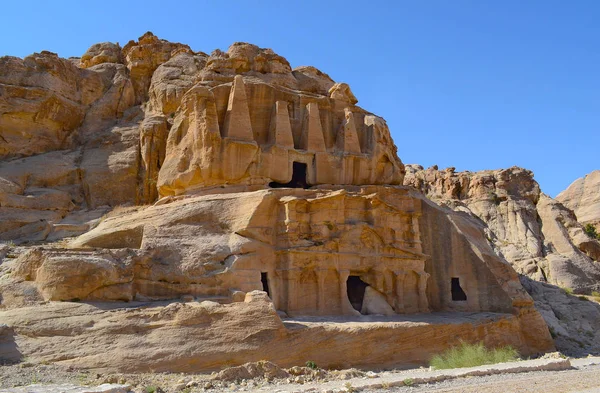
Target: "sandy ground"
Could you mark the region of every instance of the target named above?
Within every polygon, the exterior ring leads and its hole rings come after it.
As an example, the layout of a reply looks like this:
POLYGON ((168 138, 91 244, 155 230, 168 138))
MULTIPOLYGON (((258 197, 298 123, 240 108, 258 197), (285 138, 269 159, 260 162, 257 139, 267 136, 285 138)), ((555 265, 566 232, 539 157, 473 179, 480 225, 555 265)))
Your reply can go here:
POLYGON ((600 358, 571 360, 573 368, 565 371, 538 371, 515 374, 501 374, 477 377, 451 379, 436 383, 378 389, 354 390, 353 385, 360 381, 374 381, 378 377, 390 378, 394 380, 403 381, 408 376, 415 376, 428 373, 428 369, 420 369, 374 372, 361 372, 357 370, 347 370, 327 373, 321 381, 313 380, 306 383, 293 383, 289 380, 270 380, 259 378, 235 382, 211 381, 209 374, 171 374, 159 373, 137 374, 100 374, 52 365, 37 365, 26 363, 9 366, 0 366, 0 392, 14 387, 34 384, 71 383, 77 385, 97 386, 103 383, 120 383, 130 385, 133 392, 146 393, 150 387, 159 392, 169 393, 224 392, 259 392, 292 393, 296 392, 335 393, 357 391, 368 393, 396 392, 401 393, 441 392, 454 393, 576 393, 600 393, 600 358))
POLYGON ((600 364, 579 369, 554 372, 534 372, 519 374, 506 374, 482 377, 476 377, 464 378, 432 384, 408 387, 362 391, 368 393, 393 392, 409 392, 416 393, 425 392, 448 393, 548 393, 600 393, 600 364))

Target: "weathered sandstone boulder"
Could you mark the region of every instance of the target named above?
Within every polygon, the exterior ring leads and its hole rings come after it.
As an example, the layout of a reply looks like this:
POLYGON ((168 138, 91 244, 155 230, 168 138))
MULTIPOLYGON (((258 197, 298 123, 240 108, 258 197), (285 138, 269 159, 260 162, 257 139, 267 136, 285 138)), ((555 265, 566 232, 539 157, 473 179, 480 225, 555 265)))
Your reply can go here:
POLYGON ((479 218, 485 225, 486 235, 498 254, 507 259, 518 272, 538 280, 573 289, 577 292, 588 292, 600 289, 600 243, 586 236, 581 225, 570 210, 541 192, 530 171, 515 167, 504 170, 473 172, 455 172, 452 167, 442 171, 435 168, 424 169, 414 165, 408 165, 405 183, 422 191, 436 202, 479 218))
POLYGON ((276 54, 270 49, 259 48, 258 46, 241 42, 236 42, 230 46, 226 52, 217 49, 211 53, 207 60, 206 66, 199 76, 202 81, 231 82, 235 75, 241 74, 254 76, 269 84, 281 86, 294 89, 298 89, 296 79, 292 74, 292 70, 290 65, 286 59, 276 54))
POLYGON ((0 57, 0 137, 0 158, 27 156, 76 146, 75 131, 85 123, 86 128, 93 128, 109 118, 113 120, 118 118, 123 111, 133 104, 133 91, 127 75, 123 74, 125 66, 116 64, 100 65, 87 69, 82 69, 50 52, 35 53, 23 59, 8 57, 0 57))
POLYGON ((262 361, 260 362, 251 362, 238 366, 225 369, 218 373, 214 378, 216 380, 230 381, 245 380, 256 378, 265 378, 269 379, 278 378, 286 378, 291 375, 285 370, 273 363, 268 361, 262 361))
POLYGON ((123 63, 122 49, 118 43, 116 44, 107 42, 92 45, 80 59, 80 68, 87 68, 104 63, 123 63))
POLYGON ((38 288, 40 295, 46 300, 70 300, 74 299, 103 300, 123 300, 128 301, 132 299, 131 292, 127 290, 132 282, 135 252, 125 250, 90 253, 91 252, 78 252, 54 251, 44 252, 39 249, 33 249, 21 255, 15 262, 15 268, 12 272, 16 278, 39 283, 38 288))
POLYGON ((190 89, 197 81, 198 73, 205 67, 208 56, 202 53, 196 54, 184 51, 179 53, 159 66, 152 75, 151 83, 149 89, 149 107, 150 111, 170 116, 176 112, 186 91, 190 89))
POLYGON ((178 53, 185 52, 191 52, 189 46, 177 43, 172 43, 154 36, 151 32, 147 32, 136 41, 129 41, 123 48, 122 52, 125 63, 130 72, 130 76, 133 83, 137 104, 147 100, 148 96, 148 89, 154 72, 160 64, 165 62, 178 53))
POLYGON ((390 315, 394 315, 395 313, 394 309, 387 303, 386 297, 371 286, 366 286, 365 290, 363 302, 361 310, 361 314, 370 315, 368 314, 390 315))
POLYGON ((557 200, 567 207, 575 212, 578 221, 583 224, 591 224, 595 226, 598 231, 600 231, 600 170, 596 170, 581 178, 578 179, 556 197, 557 200))

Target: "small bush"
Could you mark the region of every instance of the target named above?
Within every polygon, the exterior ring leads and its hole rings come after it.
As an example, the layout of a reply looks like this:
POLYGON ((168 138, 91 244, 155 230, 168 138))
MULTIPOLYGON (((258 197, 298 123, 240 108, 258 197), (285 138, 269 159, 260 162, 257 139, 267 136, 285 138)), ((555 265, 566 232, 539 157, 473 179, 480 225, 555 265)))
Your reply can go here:
POLYGON ((600 292, 596 291, 592 291, 591 294, 591 296, 595 297, 600 298, 600 292))
POLYGON ((561 288, 565 293, 569 295, 573 295, 573 289, 572 289, 568 287, 561 287, 561 288))
POLYGON ((146 387, 145 390, 146 393, 156 393, 159 387, 151 385, 146 387))
POLYGON ((481 342, 477 344, 470 344, 462 341, 459 346, 453 347, 440 354, 433 357, 430 362, 430 366, 436 369, 447 369, 478 366, 488 364, 492 364, 519 360, 519 354, 515 349, 509 346, 493 349, 487 349, 481 342))
POLYGON ((318 368, 316 363, 313 361, 307 361, 305 365, 307 365, 305 366, 311 369, 316 369, 318 368))
POLYGON ((411 378, 407 378, 403 380, 403 384, 406 386, 412 386, 414 384, 414 380, 411 378))
POLYGON ((579 299, 585 301, 589 301, 589 300, 586 296, 582 295, 578 296, 579 299))
POLYGON ((597 232, 596 228, 591 224, 589 223, 585 225, 584 230, 589 237, 593 239, 597 239, 600 240, 600 234, 598 233, 597 232))

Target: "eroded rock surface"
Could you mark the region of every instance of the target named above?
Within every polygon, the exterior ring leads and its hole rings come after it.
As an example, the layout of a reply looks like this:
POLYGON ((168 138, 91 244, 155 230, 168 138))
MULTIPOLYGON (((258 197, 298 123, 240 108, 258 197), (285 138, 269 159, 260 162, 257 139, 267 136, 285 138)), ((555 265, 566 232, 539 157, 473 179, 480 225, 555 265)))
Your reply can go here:
POLYGON ((600 332, 597 327, 600 323, 600 305, 597 298, 579 297, 566 293, 563 289, 544 283, 532 280, 522 275, 521 280, 524 287, 535 301, 535 305, 548 325, 557 347, 562 353, 576 357, 586 356, 592 354, 596 355, 600 354, 600 332))
MULTIPOLYGON (((6 298, 3 306, 15 309, 6 315, 19 315, 20 307, 56 300, 99 301, 157 301, 178 298, 189 300, 196 298, 235 304, 240 302, 240 293, 246 293, 245 302, 269 293, 273 315, 277 309, 293 317, 326 316, 324 323, 333 315, 360 317, 361 313, 392 316, 444 312, 486 314, 493 320, 505 320, 515 336, 512 343, 525 353, 538 353, 553 348, 547 328, 511 266, 496 255, 483 235, 480 224, 472 218, 440 207, 407 188, 384 186, 346 187, 337 188, 283 189, 183 197, 178 200, 113 215, 70 244, 73 249, 37 248, 23 253, 7 266, 9 279, 0 283, 1 291, 28 294, 23 297, 6 298), (371 287, 363 299, 364 310, 352 308, 349 292, 353 290, 351 276, 371 287), (454 279, 459 280, 465 298, 454 298, 454 279)), ((444 321, 432 314, 433 326, 442 336, 444 321)), ((312 352, 310 358, 322 364, 334 364, 327 358, 312 352)), ((240 362, 253 360, 232 350, 221 356, 235 356, 240 362)), ((357 352, 350 351, 345 358, 348 364, 359 361, 357 352)), ((307 334, 315 334, 321 324, 312 324, 307 334)), ((421 351, 434 351, 424 342, 420 342, 421 351)), ((464 333, 453 338, 474 334, 463 326, 464 333)), ((378 355, 382 362, 398 358, 378 355)), ((90 367, 99 367, 96 360, 90 359, 90 367)), ((490 333, 490 343, 497 343, 494 334, 490 333)))
POLYGON ((531 171, 515 167, 504 170, 473 172, 455 172, 452 167, 442 171, 435 168, 424 169, 420 166, 408 165, 405 183, 420 190, 433 200, 454 210, 461 211, 478 218, 484 225, 489 242, 494 245, 496 252, 508 260, 518 272, 540 281, 544 281, 582 293, 588 293, 600 289, 600 243, 588 237, 572 212, 560 203, 542 193, 531 171))
POLYGON ((0 58, 0 240, 7 242, 0 250, 0 319, 12 329, 20 354, 33 359, 97 369, 183 371, 211 370, 266 359, 287 367, 311 361, 331 367, 419 364, 461 340, 482 341, 491 346, 511 344, 528 356, 555 349, 546 325, 505 257, 544 278, 554 277, 578 290, 594 288, 592 258, 598 258, 598 243, 578 239, 581 229, 570 212, 543 196, 527 172, 509 171, 476 180, 460 175, 458 183, 431 173, 435 186, 413 174, 408 181, 427 194, 446 194, 457 212, 429 201, 420 192, 404 186, 405 169, 384 120, 360 107, 349 86, 308 65, 295 68, 273 50, 236 42, 225 51, 215 50, 209 55, 147 33, 122 47, 115 43, 94 44, 79 60, 66 60, 46 51, 23 59, 0 58), (539 214, 549 224, 537 224, 535 208, 539 214))
POLYGON ((593 224, 600 232, 600 170, 596 170, 577 180, 555 198, 564 205, 575 212, 578 221, 584 224, 593 224))
POLYGON ((0 61, 0 159, 0 230, 0 239, 20 242, 50 240, 77 235, 91 228, 97 215, 80 213, 122 205, 154 202, 160 196, 181 194, 208 187, 238 187, 238 191, 265 188, 272 182, 282 185, 303 182, 307 185, 324 184, 401 184, 404 171, 384 120, 356 106, 357 100, 346 83, 334 83, 330 77, 313 67, 292 68, 286 60, 271 50, 244 43, 235 43, 225 52, 217 50, 210 55, 192 51, 188 46, 159 39, 150 32, 122 47, 114 43, 94 44, 77 63, 47 51, 24 58, 4 57, 0 61))
POLYGON ((269 359, 283 368, 305 363, 307 358, 326 368, 348 368, 352 366, 371 368, 424 364, 435 353, 462 340, 482 341, 491 346, 511 344, 526 354, 531 353, 522 327, 531 321, 511 314, 479 313, 458 313, 452 316, 418 315, 381 321, 379 317, 350 317, 326 320, 296 319, 280 319, 266 294, 258 295, 250 292, 245 302, 224 304, 208 301, 185 303, 132 303, 120 308, 107 303, 97 304, 54 302, 43 305, 0 311, 1 320, 14 327, 19 350, 33 362, 48 362, 103 372, 194 372, 220 369, 224 367, 269 359))

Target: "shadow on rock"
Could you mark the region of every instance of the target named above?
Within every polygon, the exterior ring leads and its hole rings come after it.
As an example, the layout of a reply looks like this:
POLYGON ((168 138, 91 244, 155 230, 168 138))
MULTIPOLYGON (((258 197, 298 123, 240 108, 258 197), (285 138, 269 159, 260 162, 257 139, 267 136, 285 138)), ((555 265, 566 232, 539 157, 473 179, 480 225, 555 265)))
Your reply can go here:
POLYGON ((15 334, 12 328, 4 324, 0 324, 0 364, 8 364, 17 363, 22 360, 22 355, 18 348, 14 338, 15 338, 15 334))
POLYGON ((534 300, 536 308, 544 319, 554 340, 557 349, 568 356, 579 357, 590 355, 600 355, 600 332, 598 328, 600 324, 600 305, 592 297, 572 295, 561 288, 551 284, 535 281, 525 276, 520 276, 521 283, 534 300))

